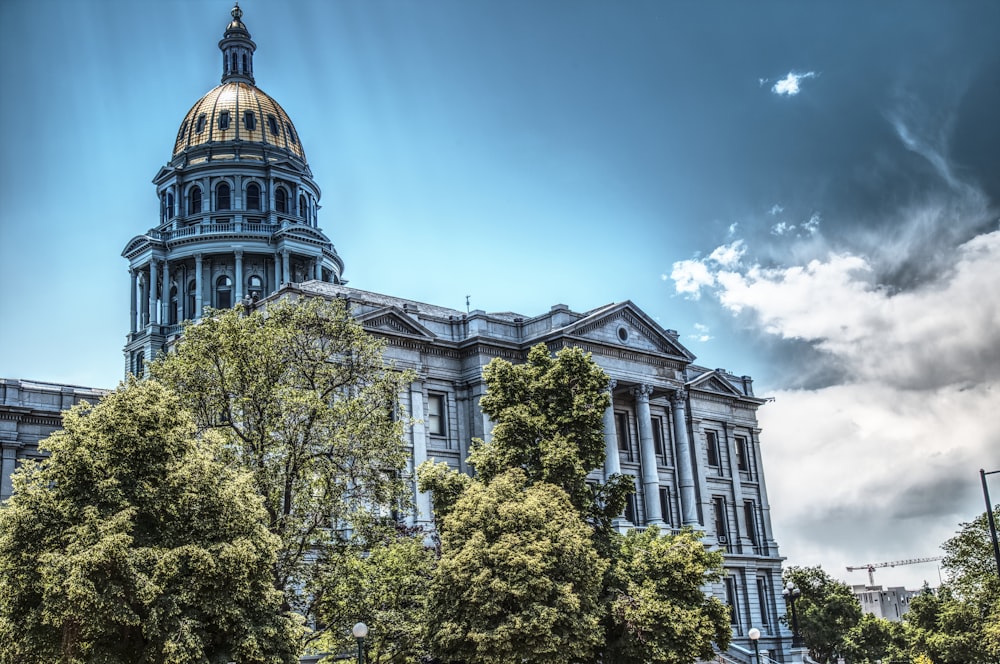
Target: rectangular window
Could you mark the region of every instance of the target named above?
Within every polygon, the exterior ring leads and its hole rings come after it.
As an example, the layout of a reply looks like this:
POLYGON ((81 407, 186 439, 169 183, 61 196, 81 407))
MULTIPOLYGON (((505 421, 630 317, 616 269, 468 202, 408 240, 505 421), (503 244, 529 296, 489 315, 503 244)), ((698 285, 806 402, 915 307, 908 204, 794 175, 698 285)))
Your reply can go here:
POLYGON ((627 412, 615 412, 615 418, 616 432, 618 444, 618 449, 627 453, 627 459, 632 462, 633 456, 630 441, 627 412))
POLYGON ((665 462, 666 453, 662 432, 662 418, 655 416, 651 418, 652 430, 655 452, 658 457, 665 462))
POLYGON ((665 523, 670 524, 672 523, 670 507, 669 487, 659 487, 659 495, 662 517, 665 523))
POLYGON ((428 408, 426 421, 429 434, 437 436, 445 436, 445 399, 444 395, 438 394, 430 394, 428 397, 428 408))
POLYGON ((710 430, 706 432, 707 456, 708 465, 717 467, 720 465, 720 461, 718 435, 716 431, 710 430))
POLYGON ((626 520, 633 524, 637 524, 637 494, 633 491, 628 497, 625 507, 624 515, 626 520))
POLYGON ((220 130, 228 130, 230 123, 230 112, 227 110, 220 112, 218 119, 218 125, 220 130))
POLYGON ((278 125, 275 116, 269 114, 267 117, 269 129, 271 134, 277 136, 279 132, 278 125))
POLYGON ((735 438, 735 449, 737 457, 738 469, 742 471, 749 471, 747 437, 737 436, 735 438))
POLYGON ((730 571, 725 580, 726 602, 730 608, 731 625, 737 629, 739 626, 739 615, 738 592, 737 583, 735 578, 731 576, 734 572, 730 571))
POLYGON ((756 509, 753 501, 744 501, 744 510, 746 523, 747 535, 755 547, 759 545, 756 521, 756 509))
POLYGON ((253 111, 245 111, 243 116, 245 128, 250 131, 254 131, 256 127, 256 120, 255 115, 253 111))
POLYGON ((728 544, 728 529, 726 509, 726 501, 724 497, 720 496, 712 496, 713 507, 716 533, 720 544, 728 544))
POLYGON ((767 580, 763 577, 757 577, 757 590, 761 625, 766 628, 770 626, 770 613, 768 607, 768 601, 769 597, 767 580))

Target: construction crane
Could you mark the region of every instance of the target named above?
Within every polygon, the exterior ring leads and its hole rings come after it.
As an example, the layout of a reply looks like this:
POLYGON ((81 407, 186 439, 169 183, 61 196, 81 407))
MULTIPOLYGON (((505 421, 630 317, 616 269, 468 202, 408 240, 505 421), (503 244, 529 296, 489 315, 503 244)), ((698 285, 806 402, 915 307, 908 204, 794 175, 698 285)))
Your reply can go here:
POLYGON ((887 562, 871 563, 858 566, 847 566, 847 571, 867 570, 869 577, 869 585, 874 587, 874 569, 879 568, 894 567, 942 560, 944 556, 935 556, 933 557, 926 557, 887 562))

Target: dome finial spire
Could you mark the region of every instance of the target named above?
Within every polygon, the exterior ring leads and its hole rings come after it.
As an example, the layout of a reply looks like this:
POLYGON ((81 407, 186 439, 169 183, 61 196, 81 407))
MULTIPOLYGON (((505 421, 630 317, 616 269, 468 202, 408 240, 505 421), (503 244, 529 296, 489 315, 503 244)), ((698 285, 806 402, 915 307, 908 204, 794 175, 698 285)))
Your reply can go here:
POLYGON ((254 85, 252 57, 256 46, 250 38, 250 34, 242 21, 243 12, 237 1, 231 11, 232 19, 225 31, 223 39, 219 42, 219 46, 223 53, 223 69, 222 82, 241 81, 254 85))

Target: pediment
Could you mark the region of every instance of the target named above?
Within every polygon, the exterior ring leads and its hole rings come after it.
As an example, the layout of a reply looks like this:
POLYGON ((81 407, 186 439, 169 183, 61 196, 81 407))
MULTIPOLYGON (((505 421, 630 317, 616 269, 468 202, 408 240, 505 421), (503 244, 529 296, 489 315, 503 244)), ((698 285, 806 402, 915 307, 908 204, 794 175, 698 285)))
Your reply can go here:
POLYGON ((614 345, 625 349, 665 355, 686 363, 693 361, 696 357, 679 342, 677 337, 662 328, 646 314, 631 302, 624 302, 595 310, 566 329, 567 334, 590 341, 614 345))
POLYGON ((710 371, 687 383, 688 388, 741 398, 747 397, 716 371, 710 371))
POLYGON ((358 322, 368 331, 397 336, 401 335, 429 340, 435 339, 435 335, 429 330, 400 309, 394 306, 387 306, 361 315, 357 317, 358 322))

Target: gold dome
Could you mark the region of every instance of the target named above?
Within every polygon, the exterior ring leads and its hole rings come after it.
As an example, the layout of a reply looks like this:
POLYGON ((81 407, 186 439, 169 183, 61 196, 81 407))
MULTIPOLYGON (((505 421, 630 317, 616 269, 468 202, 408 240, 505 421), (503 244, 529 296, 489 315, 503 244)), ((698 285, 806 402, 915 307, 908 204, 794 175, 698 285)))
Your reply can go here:
POLYGON ((305 161, 305 155, 296 130, 287 114, 275 100, 261 90, 244 81, 228 81, 213 89, 196 102, 186 115, 178 132, 173 152, 174 157, 193 147, 224 142, 239 141, 243 144, 259 144, 271 146, 284 150, 305 161))

